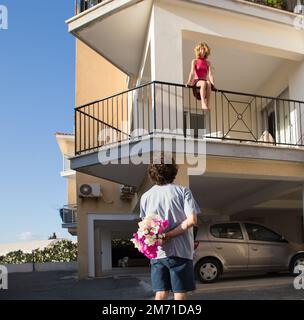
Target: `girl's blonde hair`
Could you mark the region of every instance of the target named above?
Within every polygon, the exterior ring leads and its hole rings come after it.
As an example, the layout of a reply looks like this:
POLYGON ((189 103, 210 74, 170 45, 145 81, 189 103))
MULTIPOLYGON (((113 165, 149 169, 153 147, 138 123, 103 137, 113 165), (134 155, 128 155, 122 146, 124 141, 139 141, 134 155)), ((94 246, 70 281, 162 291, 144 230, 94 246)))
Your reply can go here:
POLYGON ((200 43, 196 46, 194 50, 196 58, 199 58, 201 56, 200 51, 201 48, 203 47, 205 51, 205 58, 206 58, 210 55, 211 51, 209 47, 206 42, 202 42, 200 43))

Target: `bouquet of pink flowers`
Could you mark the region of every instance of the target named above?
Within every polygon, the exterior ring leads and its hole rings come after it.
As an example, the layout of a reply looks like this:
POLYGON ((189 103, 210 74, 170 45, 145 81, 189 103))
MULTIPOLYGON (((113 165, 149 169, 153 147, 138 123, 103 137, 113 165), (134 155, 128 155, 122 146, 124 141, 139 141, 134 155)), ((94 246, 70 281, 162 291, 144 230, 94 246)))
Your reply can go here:
POLYGON ((148 214, 144 220, 138 223, 139 227, 138 232, 133 234, 133 238, 131 240, 136 248, 148 258, 151 259, 156 258, 159 245, 160 245, 160 239, 163 239, 165 230, 168 226, 169 223, 168 220, 162 220, 159 215, 155 214, 148 214))

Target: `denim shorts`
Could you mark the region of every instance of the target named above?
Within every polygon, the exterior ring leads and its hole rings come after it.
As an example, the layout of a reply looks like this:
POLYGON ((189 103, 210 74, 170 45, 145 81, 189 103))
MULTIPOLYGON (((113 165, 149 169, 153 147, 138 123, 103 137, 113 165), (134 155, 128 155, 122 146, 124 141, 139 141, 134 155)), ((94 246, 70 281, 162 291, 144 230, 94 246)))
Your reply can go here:
POLYGON ((189 291, 192 291, 196 289, 195 282, 193 263, 193 261, 189 259, 178 257, 172 256, 167 258, 157 259, 150 259, 151 269, 152 290, 156 292, 161 291, 171 291, 177 293, 181 293, 189 291))

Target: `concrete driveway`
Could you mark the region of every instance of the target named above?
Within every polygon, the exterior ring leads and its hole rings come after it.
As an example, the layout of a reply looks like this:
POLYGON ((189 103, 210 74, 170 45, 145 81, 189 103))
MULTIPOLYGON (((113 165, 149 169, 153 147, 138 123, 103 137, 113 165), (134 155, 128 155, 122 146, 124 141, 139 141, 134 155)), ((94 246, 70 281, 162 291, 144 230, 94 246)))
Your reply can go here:
MULTIPOLYGON (((287 273, 271 274, 250 274, 242 274, 226 275, 216 283, 208 284, 197 282, 197 289, 193 292, 189 293, 189 299, 198 300, 304 300, 304 289, 296 290, 293 284, 294 278, 287 273)), ((151 281, 148 274, 145 279, 143 276, 138 278, 145 282, 149 285, 151 285, 151 281)), ((169 298, 172 299, 174 295, 170 294, 169 298)))
POLYGON ((277 274, 275 275, 266 275, 236 276, 223 279, 214 284, 198 284, 197 289, 194 293, 190 295, 190 299, 197 300, 304 300, 304 289, 298 290, 295 289, 293 284, 294 278, 287 274, 277 274))
MULTIPOLYGON (((146 300, 153 299, 154 294, 151 289, 151 284, 149 268, 128 268, 125 269, 119 268, 110 273, 106 273, 102 278, 87 280, 78 280, 77 274, 70 272, 51 272, 35 273, 13 274, 9 274, 9 289, 6 291, 0 290, 0 300, 11 299, 23 299, 27 300, 31 299, 48 300, 56 299, 67 300, 111 300, 115 299, 122 300, 146 300)), ((304 299, 304 289, 298 290, 294 289, 293 284, 294 278, 286 274, 279 274, 277 275, 236 275, 227 277, 213 284, 205 284, 197 283, 197 290, 189 294, 189 298, 195 300, 224 300, 228 299, 239 300, 251 300, 304 299)))
MULTIPOLYGON (((148 285, 133 275, 129 274, 106 275, 102 278, 87 280, 78 280, 77 274, 73 272, 57 272, 21 273, 9 274, 8 281, 8 290, 0 290, 0 300, 20 300, 52 300, 56 299, 65 300, 111 300, 116 299, 120 300, 137 299, 149 299, 153 293, 148 285), (130 297, 130 291, 132 294, 130 297)), ((136 274, 141 275, 141 273, 136 274)))

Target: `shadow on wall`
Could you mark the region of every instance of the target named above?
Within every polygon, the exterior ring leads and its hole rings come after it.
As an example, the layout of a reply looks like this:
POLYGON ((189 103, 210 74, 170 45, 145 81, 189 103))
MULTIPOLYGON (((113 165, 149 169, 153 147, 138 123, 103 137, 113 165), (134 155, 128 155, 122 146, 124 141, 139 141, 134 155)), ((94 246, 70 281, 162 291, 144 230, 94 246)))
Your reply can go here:
POLYGON ((302 211, 299 209, 295 210, 295 209, 270 209, 266 210, 250 210, 236 214, 231 216, 231 220, 240 221, 247 221, 259 223, 269 228, 282 235, 287 239, 294 242, 299 243, 304 242, 303 226, 303 222, 302 211))

